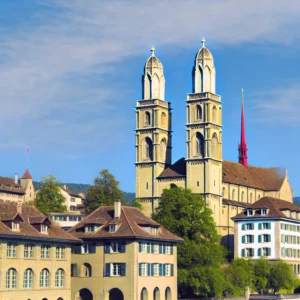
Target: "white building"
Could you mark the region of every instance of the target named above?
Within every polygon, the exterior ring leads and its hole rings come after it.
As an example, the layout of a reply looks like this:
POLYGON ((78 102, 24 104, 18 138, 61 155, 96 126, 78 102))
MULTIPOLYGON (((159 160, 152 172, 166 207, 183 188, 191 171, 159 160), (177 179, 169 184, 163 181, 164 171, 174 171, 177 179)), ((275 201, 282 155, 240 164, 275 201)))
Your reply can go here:
POLYGON ((244 209, 244 211, 233 217, 235 234, 234 237, 234 255, 236 259, 242 257, 256 259, 263 257, 271 261, 283 260, 292 265, 295 274, 300 274, 300 207, 283 200, 270 197, 264 197, 253 204, 244 209))

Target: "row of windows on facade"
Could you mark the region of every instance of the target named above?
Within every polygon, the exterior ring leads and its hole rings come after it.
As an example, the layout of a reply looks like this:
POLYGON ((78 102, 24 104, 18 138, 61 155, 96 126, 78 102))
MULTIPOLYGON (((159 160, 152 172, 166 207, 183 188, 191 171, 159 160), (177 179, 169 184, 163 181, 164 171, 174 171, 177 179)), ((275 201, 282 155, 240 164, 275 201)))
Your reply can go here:
MULTIPOLYGON (((153 144, 152 140, 148 137, 146 137, 143 143, 144 143, 143 148, 143 158, 153 160, 153 144)), ((166 158, 167 142, 165 138, 163 138, 160 143, 160 157, 161 161, 164 161, 166 158)))
MULTIPOLYGON (((263 235, 258 235, 257 240, 258 243, 271 242, 271 235, 269 234, 261 234, 263 235)), ((253 235, 245 235, 243 236, 242 237, 242 243, 254 243, 255 241, 255 236, 253 235)))
MULTIPOLYGON (((194 109, 194 116, 196 121, 199 120, 205 121, 204 120, 203 116, 204 116, 202 108, 200 105, 196 105, 194 109)), ((212 109, 212 122, 216 123, 217 121, 217 108, 215 105, 212 109)), ((189 107, 188 109, 188 114, 190 114, 189 107)))
MULTIPOLYGON (((265 247, 263 248, 258 248, 257 251, 257 256, 262 257, 266 257, 271 256, 271 248, 265 247)), ((245 249, 241 249, 241 256, 244 257, 254 257, 255 255, 255 249, 253 248, 243 248, 245 249)))
MULTIPOLYGON (((12 231, 20 231, 20 223, 18 222, 13 222, 11 223, 12 229, 12 231)), ((46 234, 48 233, 48 226, 43 224, 40 227, 40 232, 46 234)))
MULTIPOLYGON (((260 230, 264 230, 271 229, 271 223, 263 222, 265 223, 257 223, 259 231, 260 230)), ((255 223, 244 223, 246 224, 242 224, 242 230, 254 230, 255 228, 255 223)))
MULTIPOLYGON (((90 224, 85 226, 85 232, 91 232, 89 233, 95 232, 102 227, 100 226, 102 225, 98 225, 90 224)), ((119 225, 113 224, 109 224, 107 230, 108 228, 108 232, 116 232, 117 228, 118 230, 119 225)))
POLYGON ((282 257, 291 258, 300 258, 300 250, 298 249, 287 248, 283 247, 282 249, 281 247, 281 255, 282 257))
POLYGON ((281 230, 284 230, 296 232, 300 232, 300 227, 299 225, 295 225, 283 223, 280 224, 281 230))
MULTIPOLYGON (((151 120, 151 116, 150 112, 146 111, 145 114, 145 118, 144 122, 145 126, 151 126, 152 124, 151 120)), ((166 115, 163 111, 161 114, 161 120, 160 124, 163 126, 167 125, 166 124, 166 115)))
MULTIPOLYGON (((140 299, 141 300, 147 300, 148 298, 148 291, 145 287, 141 290, 140 299)), ((164 299, 167 300, 171 300, 172 296, 170 287, 167 287, 165 290, 164 295, 164 299)), ((157 300, 160 299, 160 291, 158 287, 155 287, 153 291, 153 300, 157 300)))
MULTIPOLYGON (((17 269, 11 268, 6 272, 6 289, 16 289, 18 286, 18 274, 16 270, 17 269)), ((30 289, 34 287, 34 279, 35 279, 33 270, 29 268, 24 271, 23 278, 23 285, 22 285, 24 289, 30 289)), ((48 269, 44 269, 40 272, 39 277, 39 281, 38 286, 41 288, 46 288, 50 287, 50 273, 48 269)), ((64 287, 65 283, 65 271, 62 269, 58 269, 55 273, 55 287, 64 287)))
POLYGON ((51 219, 55 221, 81 221, 82 219, 82 217, 80 216, 52 216, 51 219))
MULTIPOLYGON (((173 255, 173 245, 169 244, 156 243, 152 242, 153 243, 147 242, 140 242, 139 245, 139 252, 142 253, 164 254, 168 254, 173 255)), ((126 251, 126 242, 122 241, 114 241, 112 242, 106 243, 104 246, 104 252, 107 253, 125 253, 126 251)), ((96 244, 94 243, 82 243, 84 244, 72 247, 72 253, 75 254, 91 254, 96 253, 96 244)))
MULTIPOLYGON (((8 243, 7 246, 7 257, 14 258, 18 257, 18 244, 16 243, 8 243)), ((34 258, 35 256, 35 250, 36 248, 34 244, 25 244, 24 246, 24 250, 23 257, 26 258, 34 258)), ((40 248, 40 258, 45 259, 49 259, 50 257, 51 248, 53 248, 49 245, 42 245, 40 248)), ((65 247, 63 246, 57 246, 56 249, 56 256, 55 254, 56 259, 65 259, 65 247)))
MULTIPOLYGON (((240 194, 240 199, 236 199, 235 190, 234 188, 231 193, 231 199, 229 200, 238 200, 240 202, 244 202, 246 201, 245 196, 245 194, 243 190, 240 194)), ((252 191, 249 195, 249 201, 247 202, 252 203, 253 199, 253 195, 252 191)), ((225 197, 226 190, 224 186, 222 189, 222 197, 225 197)), ((260 196, 262 195, 258 194, 257 199, 258 200, 262 197, 260 196)))
POLYGON ((300 236, 284 235, 283 233, 281 236, 281 243, 291 244, 295 244, 299 245, 300 243, 300 236))

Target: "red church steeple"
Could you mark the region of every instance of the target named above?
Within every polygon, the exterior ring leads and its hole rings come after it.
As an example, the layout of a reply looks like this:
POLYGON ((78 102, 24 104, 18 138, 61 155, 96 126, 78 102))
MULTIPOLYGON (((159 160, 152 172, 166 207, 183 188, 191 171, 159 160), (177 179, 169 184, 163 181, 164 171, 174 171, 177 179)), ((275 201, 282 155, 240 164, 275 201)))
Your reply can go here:
POLYGON ((245 131, 244 112, 244 90, 242 87, 242 105, 241 124, 241 139, 240 143, 238 147, 239 155, 239 163, 240 163, 246 168, 248 168, 247 144, 246 141, 245 131))

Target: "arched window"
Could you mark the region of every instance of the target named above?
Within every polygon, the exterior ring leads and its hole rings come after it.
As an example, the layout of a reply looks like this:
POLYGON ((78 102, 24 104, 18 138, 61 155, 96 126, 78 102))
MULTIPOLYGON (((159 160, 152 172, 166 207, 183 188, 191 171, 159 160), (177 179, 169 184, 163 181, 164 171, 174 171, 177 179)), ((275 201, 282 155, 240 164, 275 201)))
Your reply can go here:
POLYGON ((33 278, 33 273, 32 269, 28 268, 29 269, 26 269, 24 273, 23 284, 23 288, 32 288, 33 278))
POLYGON ((218 134, 214 133, 212 138, 211 145, 211 155, 212 157, 216 157, 217 151, 217 143, 218 145, 217 135, 218 134))
POLYGON ((160 300, 160 292, 158 287, 156 287, 153 292, 153 300, 160 300))
POLYGON ((160 143, 160 161, 165 161, 166 159, 166 150, 167 146, 166 143, 166 139, 162 139, 160 143))
POLYGON ((15 269, 13 268, 9 268, 11 269, 7 270, 6 275, 6 289, 12 289, 17 287, 17 273, 15 269))
POLYGON ((212 112, 212 118, 213 122, 215 122, 216 124, 217 120, 217 110, 216 106, 214 106, 212 112))
POLYGON ((168 286, 165 291, 165 300, 171 300, 172 298, 171 290, 168 286))
POLYGON ((252 203, 252 191, 250 194, 250 203, 252 203))
POLYGON ((58 269, 55 274, 55 287, 64 287, 64 270, 62 269, 58 269))
POLYGON ((242 191, 241 194, 241 202, 244 202, 244 191, 242 191))
POLYGON ((145 140, 145 143, 144 148, 145 146, 144 153, 144 158, 147 159, 153 160, 153 145, 152 141, 148 136, 145 140))
POLYGON ((225 193, 225 187, 223 187, 222 190, 222 197, 224 197, 225 193))
POLYGON ((202 109, 200 105, 197 105, 196 108, 196 120, 202 120, 202 109))
POLYGON ((196 135, 196 143, 195 147, 196 155, 198 155, 202 157, 204 157, 204 139, 201 133, 197 132, 196 135))
POLYGON ((166 115, 163 111, 161 114, 161 125, 164 126, 166 125, 166 115))
POLYGON ((62 299, 64 298, 60 297, 56 300, 64 300, 62 299))
POLYGON ((230 200, 235 200, 235 190, 232 190, 232 199, 230 200))
POLYGON ((150 98, 155 99, 159 99, 160 97, 160 85, 159 78, 157 74, 155 74, 152 78, 151 85, 152 97, 150 98))
POLYGON ((147 126, 151 125, 151 117, 150 112, 146 111, 145 114, 145 125, 147 126))
POLYGON ((47 269, 43 269, 40 273, 40 287, 49 287, 49 270, 47 269))
POLYGON ((148 292, 146 288, 143 288, 141 292, 140 299, 141 300, 148 300, 148 292))
POLYGON ((81 275, 85 277, 91 277, 92 275, 92 268, 90 264, 86 263, 84 263, 82 267, 82 273, 81 275))
POLYGON ((206 65, 204 69, 204 88, 203 92, 211 92, 211 72, 208 66, 206 65))
POLYGON ((171 183, 170 186, 170 188, 177 188, 177 185, 173 183, 171 183))

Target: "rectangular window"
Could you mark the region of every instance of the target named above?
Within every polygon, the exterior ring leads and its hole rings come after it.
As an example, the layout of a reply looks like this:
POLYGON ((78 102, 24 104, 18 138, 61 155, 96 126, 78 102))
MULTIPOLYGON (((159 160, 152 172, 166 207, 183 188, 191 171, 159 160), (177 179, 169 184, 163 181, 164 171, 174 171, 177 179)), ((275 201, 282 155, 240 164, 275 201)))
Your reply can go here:
POLYGON ((73 197, 71 197, 70 201, 73 202, 75 202, 75 198, 73 197))
POLYGON ((245 242, 248 243, 253 243, 254 241, 254 236, 252 235, 246 235, 246 237, 245 242))
POLYGON ((115 224, 110 224, 109 227, 109 232, 115 232, 116 228, 115 224))
POLYGON ((65 259, 65 247, 63 246, 57 246, 56 249, 56 259, 65 259))
POLYGON ((12 230, 15 231, 19 231, 19 223, 15 222, 12 222, 12 230))
POLYGON ((88 233, 89 232, 94 232, 95 230, 95 226, 93 225, 89 225, 86 227, 88 233))
POLYGON ((50 246, 48 245, 42 245, 41 248, 41 256, 39 256, 43 259, 49 259, 50 255, 50 246))
POLYGON ((153 263, 152 266, 152 276, 159 276, 159 264, 157 263, 153 263))
POLYGON ((147 243, 143 242, 140 242, 139 245, 139 252, 142 253, 147 253, 147 243))
POLYGON ((246 249, 242 249, 242 257, 253 257, 254 255, 254 249, 252 248, 244 248, 246 249))
POLYGON ((267 209, 261 209, 261 215, 265 216, 267 213, 267 209))
POLYGON ((41 228, 41 233, 47 233, 48 231, 48 226, 47 225, 43 225, 42 223, 41 228))
POLYGON ((126 264, 124 263, 109 263, 111 264, 106 264, 105 272, 105 276, 126 276, 126 264))
POLYGON ((139 276, 147 276, 147 272, 148 274, 147 270, 148 264, 146 263, 139 263, 139 276))
POLYGON ((170 254, 170 245, 165 245, 164 248, 164 254, 170 254))
POLYGON ((110 242, 112 243, 105 245, 110 248, 108 249, 107 247, 106 253, 124 253, 126 248, 125 249, 126 245, 125 242, 117 241, 119 242, 110 242))
POLYGON ((92 243, 83 243, 83 245, 81 247, 81 254, 89 254, 96 253, 96 244, 92 243))
POLYGON ((33 256, 34 245, 29 244, 25 244, 24 247, 24 258, 32 258, 33 256))
POLYGON ((7 246, 7 257, 16 257, 17 255, 17 244, 15 243, 8 243, 7 246))
POLYGON ((254 228, 254 224, 252 223, 245 223, 247 224, 243 224, 245 225, 245 229, 243 230, 253 230, 254 228))
POLYGON ((158 254, 159 252, 159 245, 155 243, 152 243, 152 251, 150 251, 154 254, 158 254))
POLYGON ((271 248, 262 248, 262 255, 265 256, 270 256, 271 254, 271 248))
POLYGON ((262 235, 262 242, 271 242, 271 235, 267 234, 263 234, 265 235, 262 235))
POLYGON ((262 223, 262 229, 271 229, 271 223, 262 223))

